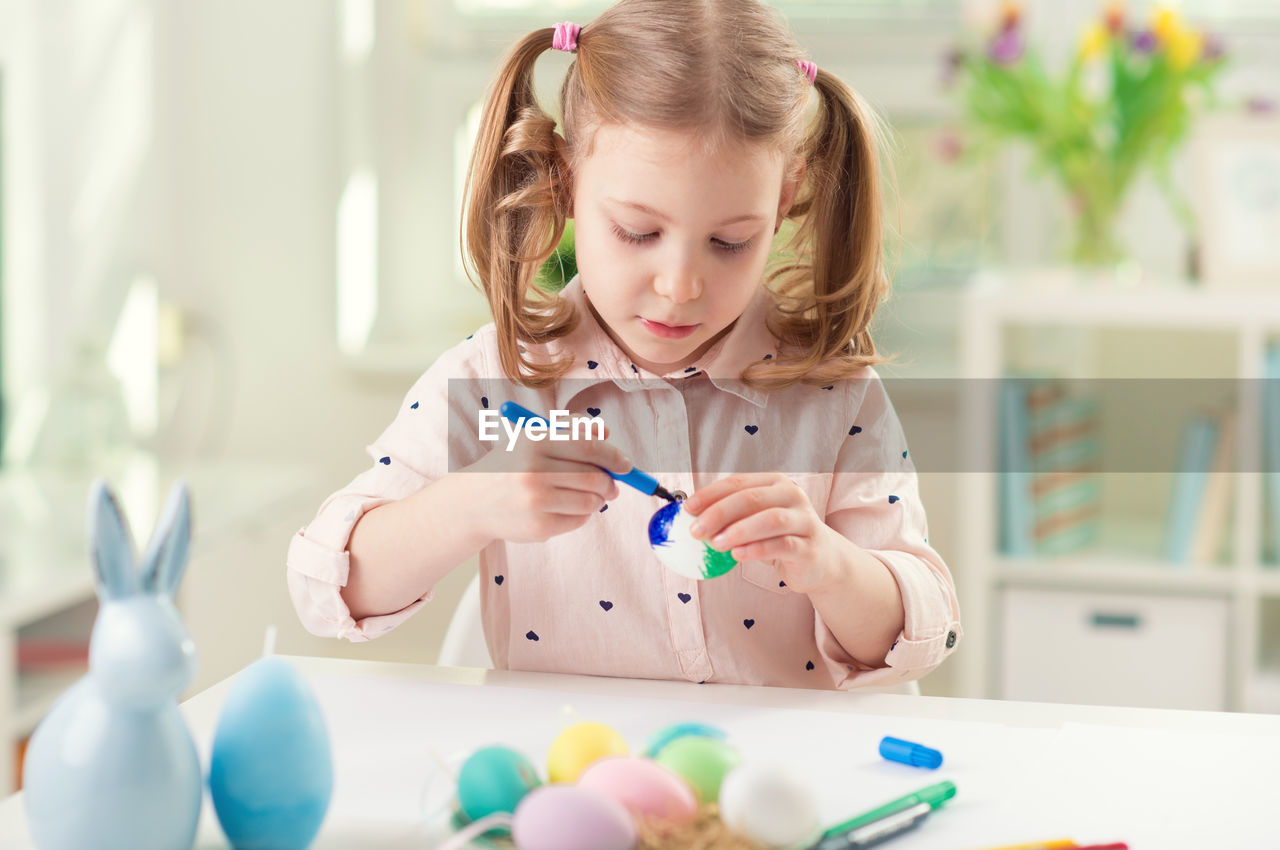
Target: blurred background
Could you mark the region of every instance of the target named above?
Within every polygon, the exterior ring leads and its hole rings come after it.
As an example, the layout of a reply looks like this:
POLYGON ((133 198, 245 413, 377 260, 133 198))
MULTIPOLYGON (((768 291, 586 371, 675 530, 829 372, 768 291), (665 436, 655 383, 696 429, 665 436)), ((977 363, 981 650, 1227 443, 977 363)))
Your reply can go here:
MULTIPOLYGON (((935 544, 957 576, 966 632, 960 652, 921 684, 925 694, 1280 712, 1280 572, 1275 565, 1277 433, 1280 302, 1280 5, 1260 0, 1186 0, 1178 5, 924 0, 776 0, 816 63, 856 87, 887 120, 893 294, 876 319, 886 381, 912 443, 935 544)), ((405 391, 436 356, 488 320, 484 302, 463 276, 458 247, 460 190, 481 97, 503 50, 525 32, 568 18, 584 24, 606 4, 587 0, 0 0, 0 734, 19 746, 56 695, 84 669, 85 639, 96 608, 84 541, 87 481, 102 474, 118 487, 138 541, 146 540, 168 485, 179 475, 191 482, 196 521, 194 554, 178 600, 202 659, 194 693, 256 658, 267 625, 279 625, 279 652, 431 662, 474 564, 459 568, 418 616, 378 641, 356 645, 308 636, 297 623, 284 586, 284 549, 325 498, 370 463, 363 449, 392 418, 405 391)), ((548 52, 536 71, 548 110, 570 57, 548 52)))

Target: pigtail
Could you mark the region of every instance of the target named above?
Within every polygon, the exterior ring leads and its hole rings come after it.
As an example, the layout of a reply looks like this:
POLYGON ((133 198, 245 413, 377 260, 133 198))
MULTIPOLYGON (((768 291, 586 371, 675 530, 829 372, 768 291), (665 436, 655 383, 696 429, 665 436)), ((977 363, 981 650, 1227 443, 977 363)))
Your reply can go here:
POLYGON ((579 320, 570 304, 540 292, 533 284, 534 275, 556 247, 564 231, 569 200, 563 144, 555 132, 556 122, 538 105, 533 86, 534 61, 552 45, 554 30, 548 27, 529 34, 507 54, 488 93, 466 181, 462 250, 469 278, 486 297, 496 326, 501 367, 505 375, 533 388, 550 385, 572 365, 570 361, 526 362, 520 342, 545 343, 569 333, 579 320))
POLYGON ((771 331, 792 352, 771 363, 755 364, 742 374, 747 382, 773 386, 802 381, 807 384, 822 384, 852 375, 863 367, 880 363, 870 331, 872 316, 889 291, 883 256, 884 227, 879 162, 883 134, 879 119, 859 96, 834 75, 819 69, 813 85, 819 99, 816 120, 800 151, 806 164, 805 181, 787 217, 800 222, 770 277, 782 308, 771 331))

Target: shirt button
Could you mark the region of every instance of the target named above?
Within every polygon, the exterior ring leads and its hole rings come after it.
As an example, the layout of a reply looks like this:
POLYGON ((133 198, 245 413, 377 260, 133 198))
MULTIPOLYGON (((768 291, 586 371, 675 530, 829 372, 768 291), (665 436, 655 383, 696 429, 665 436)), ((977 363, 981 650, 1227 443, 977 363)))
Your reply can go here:
POLYGON ((947 649, 953 648, 957 640, 957 636, 955 631, 950 631, 948 634, 945 645, 947 649))
POLYGON ((684 491, 680 490, 672 490, 672 496, 678 501, 683 501, 687 499, 687 495, 684 491))

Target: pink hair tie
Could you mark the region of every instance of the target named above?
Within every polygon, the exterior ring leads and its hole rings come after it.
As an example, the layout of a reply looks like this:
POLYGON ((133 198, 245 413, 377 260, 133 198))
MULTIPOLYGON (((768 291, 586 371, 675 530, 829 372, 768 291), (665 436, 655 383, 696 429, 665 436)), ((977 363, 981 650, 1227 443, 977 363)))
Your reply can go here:
POLYGON ((811 84, 815 83, 817 71, 817 66, 815 62, 804 60, 796 60, 796 64, 805 74, 811 84))
POLYGON ((566 22, 554 24, 553 49, 568 52, 577 52, 577 39, 582 27, 567 21, 566 22))

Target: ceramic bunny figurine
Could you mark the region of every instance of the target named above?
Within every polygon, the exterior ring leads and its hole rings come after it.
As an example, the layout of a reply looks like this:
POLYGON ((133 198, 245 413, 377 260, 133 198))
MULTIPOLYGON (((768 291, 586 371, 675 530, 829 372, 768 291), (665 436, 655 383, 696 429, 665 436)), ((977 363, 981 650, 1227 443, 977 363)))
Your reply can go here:
POLYGON ((37 728, 29 744, 24 769, 25 802, 32 837, 40 850, 188 850, 193 844, 202 800, 202 778, 196 748, 175 700, 195 675, 195 647, 172 601, 187 561, 190 532, 190 505, 185 483, 174 484, 142 564, 137 565, 130 535, 114 497, 105 482, 96 481, 91 490, 89 510, 90 546, 100 605, 90 641, 90 672, 63 695, 37 728))

